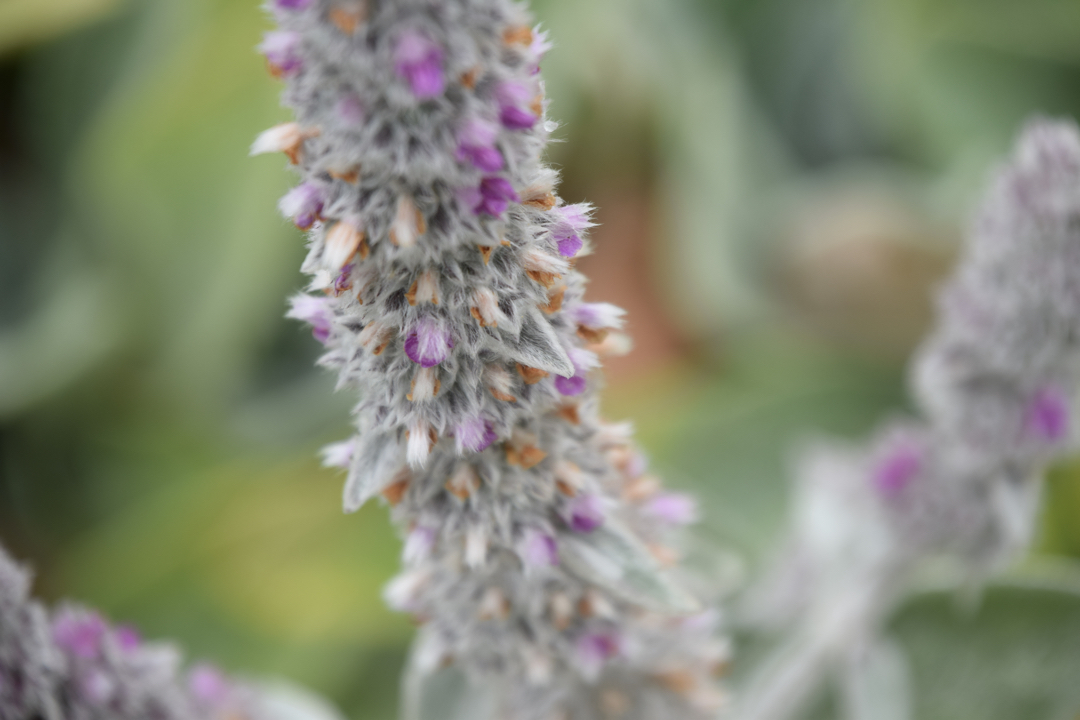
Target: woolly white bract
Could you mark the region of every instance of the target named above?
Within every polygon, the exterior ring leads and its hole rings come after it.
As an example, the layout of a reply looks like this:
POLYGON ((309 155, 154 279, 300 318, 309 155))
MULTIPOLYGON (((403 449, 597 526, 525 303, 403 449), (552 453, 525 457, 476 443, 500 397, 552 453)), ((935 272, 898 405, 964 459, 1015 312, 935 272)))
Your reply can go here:
POLYGON ((285 97, 297 120, 261 135, 252 152, 284 151, 304 180, 279 206, 308 236, 312 296, 296 297, 291 315, 308 321, 327 350, 321 363, 338 371, 341 385, 358 391, 357 437, 327 450, 327 463, 348 465, 344 504, 350 512, 380 494, 407 535, 404 573, 386 589, 387 601, 423 622, 413 665, 421 676, 450 661, 497 695, 492 711, 500 718, 542 720, 595 718, 619 710, 624 718, 698 718, 712 715, 724 699, 711 676, 727 654, 702 611, 669 577, 671 527, 697 516, 691 500, 663 495, 625 434, 600 422, 594 393, 599 355, 626 344, 608 336, 622 325, 622 311, 610 305, 585 303, 582 277, 573 270, 573 259, 587 249, 584 234, 592 224, 588 205, 564 205, 555 192, 556 174, 540 160, 551 129, 538 64, 549 45, 519 4, 505 0, 277 0, 269 6, 280 26, 261 46, 273 73, 287 82, 285 97))

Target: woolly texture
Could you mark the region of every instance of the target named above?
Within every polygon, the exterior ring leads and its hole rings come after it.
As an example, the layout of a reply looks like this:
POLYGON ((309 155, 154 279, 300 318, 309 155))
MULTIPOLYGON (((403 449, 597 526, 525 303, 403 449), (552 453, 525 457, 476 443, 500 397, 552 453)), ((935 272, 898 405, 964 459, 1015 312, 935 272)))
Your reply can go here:
MULTIPOLYGON (((282 27, 263 43, 271 69, 288 83, 285 98, 297 121, 263 133, 252 152, 285 151, 304 180, 280 205, 302 229, 312 222, 304 270, 312 276, 311 294, 295 297, 292 315, 309 321, 327 349, 321 363, 338 371, 341 385, 359 390, 356 438, 328 449, 327 461, 349 466, 343 502, 350 512, 380 493, 393 507, 393 517, 408 532, 404 573, 387 587, 387 601, 424 623, 416 653, 430 669, 450 659, 500 692, 500 718, 594 718, 622 707, 628 718, 698 718, 712 714, 722 698, 709 674, 724 658, 724 645, 702 629, 694 601, 679 590, 661 566, 674 560, 667 533, 673 523, 656 520, 659 484, 649 477, 624 428, 602 424, 594 395, 599 356, 625 344, 613 333, 622 325, 622 310, 583 300, 583 280, 571 263, 584 249, 591 208, 564 204, 555 194, 556 174, 539 159, 555 123, 547 121, 538 64, 549 45, 519 5, 508 0, 315 0, 305 4, 278 0, 268 6, 282 27)), ((660 510, 677 520, 693 518, 693 506, 660 510)))
POLYGON ((956 272, 940 295, 938 323, 912 364, 912 386, 922 418, 892 422, 862 449, 823 443, 810 449, 799 466, 794 538, 767 590, 755 600, 777 619, 800 619, 814 638, 775 672, 776 683, 762 683, 763 693, 747 699, 746 720, 785 717, 807 686, 807 673, 821 672, 823 656, 859 656, 874 639, 876 625, 897 599, 914 564, 934 554, 951 557, 965 576, 982 576, 1026 546, 1033 532, 1042 474, 1050 460, 1076 447, 1074 390, 1080 373, 1080 134, 1073 123, 1036 120, 1023 129, 1010 163, 998 172, 974 222, 956 272))
POLYGON ((60 608, 50 616, 42 606, 29 598, 30 574, 14 562, 0 546, 0 718, 7 720, 258 720, 272 720, 255 692, 230 680, 208 665, 194 667, 184 679, 179 672, 180 655, 170 646, 143 643, 136 632, 128 627, 113 627, 95 612, 69 604, 60 608))

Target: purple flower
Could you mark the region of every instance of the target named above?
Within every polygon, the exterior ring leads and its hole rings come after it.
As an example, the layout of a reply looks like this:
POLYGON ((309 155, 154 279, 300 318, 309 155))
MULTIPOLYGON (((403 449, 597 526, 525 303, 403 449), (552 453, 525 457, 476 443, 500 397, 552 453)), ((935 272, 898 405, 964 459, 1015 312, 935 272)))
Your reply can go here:
POLYGON ((695 500, 692 496, 682 493, 668 492, 659 494, 650 499, 644 507, 645 513, 661 521, 675 525, 683 525, 695 522, 698 517, 698 508, 695 500))
POLYGON ((510 202, 517 202, 519 197, 509 180, 496 176, 489 176, 482 180, 478 192, 462 196, 467 202, 472 201, 473 211, 476 215, 485 214, 500 218, 506 211, 510 202))
POLYGON ((495 172, 501 170, 504 166, 504 158, 495 145, 498 132, 498 126, 475 117, 466 122, 458 134, 458 144, 457 159, 462 162, 469 162, 478 169, 487 172, 495 172))
POLYGON ((228 695, 229 689, 228 683, 223 675, 216 667, 203 663, 192 668, 188 677, 188 685, 192 694, 199 703, 205 706, 214 706, 219 705, 225 701, 228 695))
POLYGON ((340 274, 334 279, 333 290, 335 296, 342 294, 352 288, 352 272, 355 266, 352 262, 342 267, 340 274))
POLYGON ((454 345, 453 339, 440 323, 433 319, 426 317, 418 322, 414 329, 406 338, 404 345, 405 352, 412 361, 426 368, 436 366, 446 359, 454 345))
POLYGON ((578 234, 571 228, 567 225, 559 224, 552 231, 554 240, 556 241, 559 252, 563 257, 574 257, 582 248, 583 242, 578 234))
POLYGON ((541 530, 534 528, 530 528, 525 531, 520 550, 523 560, 528 566, 535 567, 556 566, 559 562, 559 557, 556 539, 551 535, 541 530))
POLYGON ((895 443, 878 463, 873 474, 873 482, 878 491, 887 497, 894 497, 903 491, 921 470, 923 462, 923 455, 922 448, 911 439, 899 439, 895 443))
POLYGON ((568 523, 574 532, 588 533, 593 532, 604 523, 604 514, 600 498, 594 495, 586 494, 580 494, 570 501, 567 509, 568 523))
POLYGON ((1027 411, 1025 424, 1028 432, 1041 440, 1048 442, 1057 442, 1063 439, 1069 431, 1070 416, 1069 397, 1057 387, 1048 386, 1039 390, 1030 400, 1027 411))
POLYGON ((290 31, 274 31, 265 33, 263 41, 257 48, 265 56, 274 74, 281 77, 289 77, 294 75, 302 68, 302 60, 299 54, 299 46, 302 38, 299 33, 290 31))
POLYGON ((307 230, 315 223, 323 210, 325 199, 323 191, 318 185, 310 182, 305 182, 291 189, 279 202, 278 206, 283 216, 290 218, 300 229, 307 230))
POLYGON ((326 344, 331 333, 333 316, 328 299, 324 297, 317 297, 305 294, 300 294, 291 299, 291 308, 286 317, 300 320, 311 325, 313 336, 323 344, 326 344))
POLYGON ((571 315, 578 324, 594 330, 622 328, 625 311, 618 307, 609 303, 582 303, 573 308, 571 315))
POLYGON ((576 373, 572 377, 556 376, 555 381, 556 389, 564 396, 575 396, 584 392, 587 382, 585 377, 588 371, 599 365, 599 360, 596 354, 579 348, 572 348, 567 352, 576 373))
POLYGON ((619 637, 612 632, 591 632, 580 636, 575 645, 575 654, 578 665, 587 679, 594 680, 599 676, 606 662, 617 655, 620 651, 621 642, 619 637))
POLYGON ((297 11, 306 9, 311 5, 314 0, 275 0, 275 7, 279 9, 297 11))
POLYGON ((114 635, 117 644, 120 649, 126 652, 137 650, 141 643, 141 636, 137 629, 130 625, 120 625, 115 628, 114 635))
POLYGON ((73 611, 65 611, 54 620, 52 629, 54 641, 62 648, 76 656, 87 659, 92 659, 98 656, 107 628, 103 619, 98 614, 73 611))
POLYGON ((414 30, 407 30, 399 36, 394 50, 395 70, 399 77, 407 81, 414 95, 419 99, 434 97, 443 94, 445 87, 442 65, 443 61, 443 50, 426 35, 414 30))
POLYGON ((586 388, 587 384, 586 377, 576 375, 572 377, 557 376, 554 382, 555 386, 559 393, 565 396, 575 396, 581 394, 586 388))
POLYGON ((538 119, 537 115, 526 108, 531 99, 531 93, 528 87, 521 83, 507 81, 499 84, 496 89, 496 95, 500 108, 500 120, 506 128, 515 130, 530 129, 534 126, 538 119))
POLYGON ((565 257, 574 257, 580 250, 583 244, 579 233, 586 229, 595 225, 590 219, 591 206, 585 203, 563 206, 554 209, 553 213, 558 219, 553 228, 552 233, 561 254, 565 257))
POLYGON ((463 421, 457 426, 455 434, 458 452, 462 453, 463 451, 480 452, 487 448, 498 438, 490 422, 477 417, 463 421))

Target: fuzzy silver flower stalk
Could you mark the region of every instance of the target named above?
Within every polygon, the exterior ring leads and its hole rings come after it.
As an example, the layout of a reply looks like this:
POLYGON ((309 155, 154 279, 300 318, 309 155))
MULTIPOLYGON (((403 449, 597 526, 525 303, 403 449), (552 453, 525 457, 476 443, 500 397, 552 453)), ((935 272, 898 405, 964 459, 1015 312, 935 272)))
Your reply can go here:
POLYGON ((911 384, 923 419, 895 422, 882 429, 864 449, 825 444, 810 449, 799 468, 794 538, 783 564, 757 603, 768 602, 773 618, 800 619, 804 633, 760 681, 740 718, 784 718, 832 659, 845 660, 855 672, 883 648, 875 646, 874 629, 902 592, 911 570, 922 560, 939 555, 952 560, 965 578, 978 580, 1025 548, 1033 533, 1041 476, 1050 460, 1077 446, 1072 421, 1080 362, 1080 135, 1074 123, 1036 120, 1024 128, 1010 163, 998 173, 976 218, 956 272, 940 296, 938 324, 914 359, 911 384))
POLYGON ((712 618, 671 582, 662 566, 674 561, 668 531, 694 518, 693 502, 663 489, 646 471, 625 427, 601 423, 594 394, 600 357, 623 345, 621 309, 583 301, 584 279, 572 268, 591 223, 589 205, 566 205, 555 195, 556 173, 540 161, 550 131, 538 65, 549 44, 519 4, 506 0, 274 0, 268 6, 280 25, 261 45, 273 74, 286 80, 285 100, 297 121, 271 129, 257 139, 252 152, 283 151, 304 181, 281 200, 281 211, 309 233, 311 294, 294 297, 291 316, 307 321, 327 350, 322 363, 339 371, 340 386, 359 389, 356 438, 326 449, 327 463, 349 468, 343 501, 348 512, 381 494, 405 534, 404 572, 386 588, 387 602, 424 623, 414 654, 414 672, 423 675, 450 661, 498 692, 497 717, 546 720, 608 717, 677 719, 709 716, 723 699, 709 675, 724 658, 724 645, 712 637, 712 618))
POLYGON ((4 720, 268 720, 284 720, 295 717, 274 710, 260 692, 230 680, 210 665, 195 665, 183 677, 180 672, 180 655, 171 646, 144 643, 132 627, 110 625, 97 613, 75 605, 64 605, 51 613, 29 597, 30 573, 15 563, 0 546, 0 717, 4 720))

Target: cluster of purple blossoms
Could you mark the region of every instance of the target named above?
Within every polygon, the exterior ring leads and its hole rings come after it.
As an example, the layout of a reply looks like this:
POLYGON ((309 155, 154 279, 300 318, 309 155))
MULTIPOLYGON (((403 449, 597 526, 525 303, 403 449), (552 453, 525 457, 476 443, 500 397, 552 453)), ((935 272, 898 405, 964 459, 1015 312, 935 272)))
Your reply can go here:
POLYGON ((339 372, 341 386, 359 390, 355 437, 325 449, 325 461, 348 470, 344 501, 350 511, 381 495, 405 535, 404 570, 385 590, 387 602, 421 621, 412 670, 425 678, 449 663, 466 671, 479 688, 495 693, 498 716, 515 720, 583 720, 614 706, 637 708, 635 717, 709 718, 724 701, 712 672, 725 664, 727 643, 714 634, 714 614, 703 609, 676 584, 678 527, 697 519, 692 498, 662 491, 624 427, 600 421, 595 391, 600 358, 624 347, 621 309, 584 300, 584 281, 572 263, 586 249, 591 207, 564 204, 556 193, 557 176, 540 158, 554 123, 547 120, 540 62, 549 45, 519 4, 506 0, 273 0, 268 8, 280 25, 261 46, 275 75, 286 81, 285 101, 297 118, 259 136, 251 152, 284 152, 303 179, 280 203, 282 213, 308 232, 308 292, 295 297, 289 315, 308 322, 326 351, 321 363, 339 372))
POLYGON ((51 613, 29 597, 30 576, 0 548, 0 718, 7 720, 247 720, 282 720, 283 716, 274 711, 260 692, 227 677, 211 665, 199 664, 182 673, 179 652, 167 645, 145 642, 131 626, 109 624, 99 613, 74 605, 64 605, 51 613))

